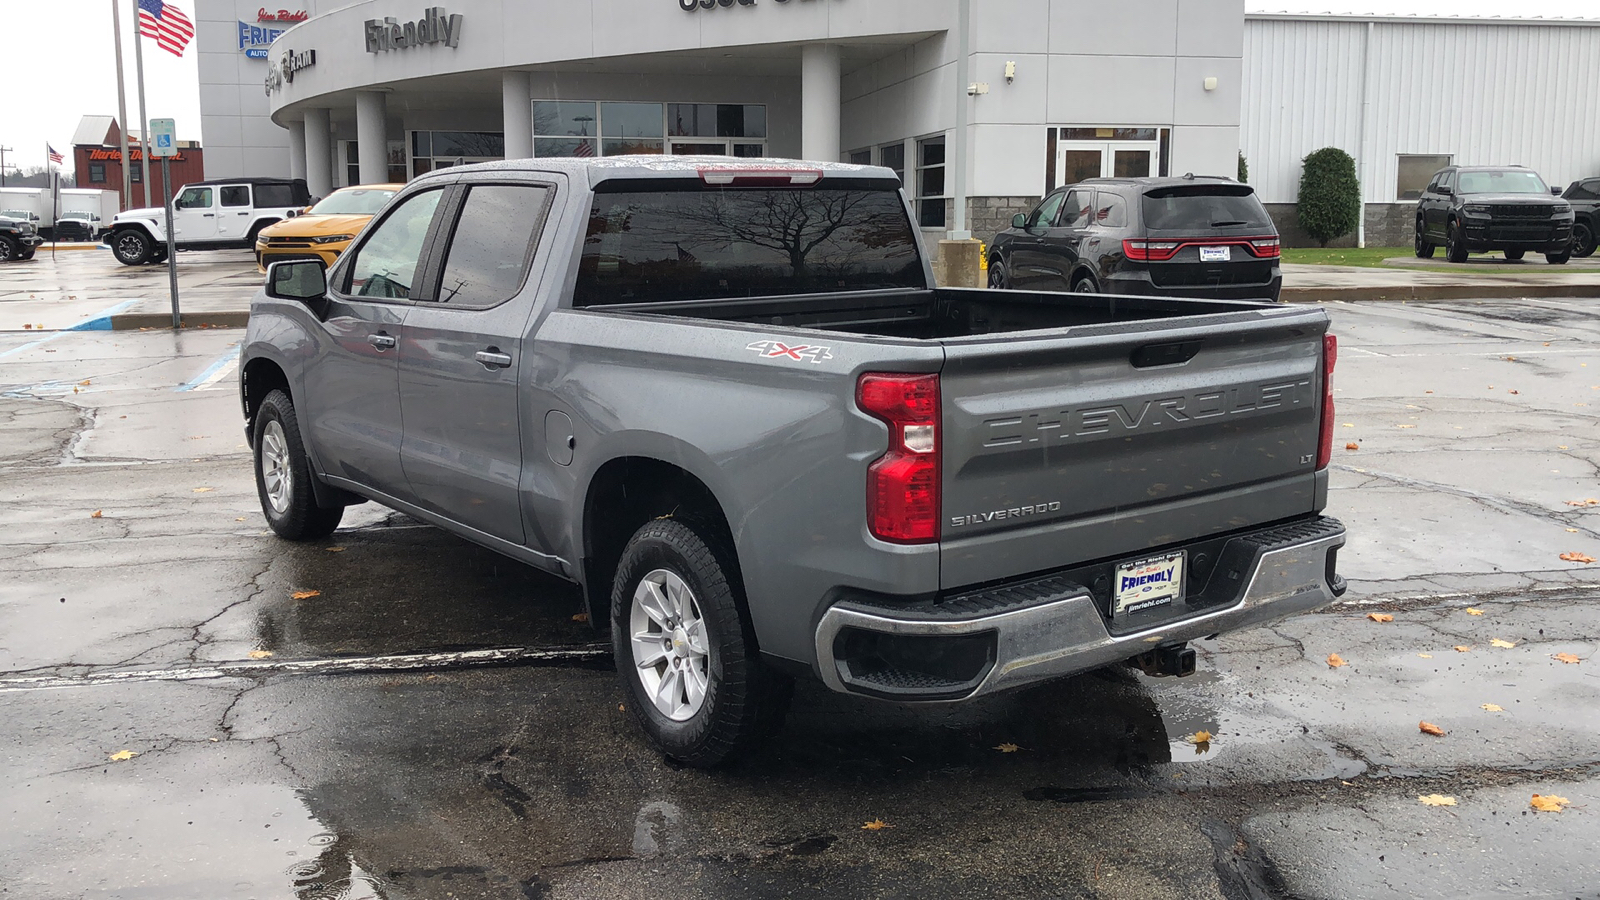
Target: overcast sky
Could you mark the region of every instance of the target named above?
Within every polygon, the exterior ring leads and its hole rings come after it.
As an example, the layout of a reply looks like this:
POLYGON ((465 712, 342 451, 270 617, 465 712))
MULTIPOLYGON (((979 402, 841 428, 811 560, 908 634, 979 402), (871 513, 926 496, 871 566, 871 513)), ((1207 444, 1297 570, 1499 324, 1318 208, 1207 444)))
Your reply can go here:
MULTIPOLYGON (((8 65, 11 92, 0 107, 0 145, 11 148, 5 155, 5 164, 28 168, 45 164, 45 142, 67 155, 75 128, 81 115, 117 115, 111 0, 0 0, 5 20, 0 29, 0 56, 8 65)), ((1502 0, 1358 0, 1316 0, 1310 3, 1287 0, 1247 0, 1251 12, 1363 13, 1478 16, 1600 17, 1597 0, 1525 0, 1509 4, 1502 0)), ((181 60, 145 40, 146 99, 148 116, 175 118, 180 139, 201 140, 195 45, 191 43, 181 60)), ((133 72, 132 1, 124 0, 122 22, 129 120, 138 118, 133 72)), ((180 7, 193 19, 193 2, 179 2, 180 7)))

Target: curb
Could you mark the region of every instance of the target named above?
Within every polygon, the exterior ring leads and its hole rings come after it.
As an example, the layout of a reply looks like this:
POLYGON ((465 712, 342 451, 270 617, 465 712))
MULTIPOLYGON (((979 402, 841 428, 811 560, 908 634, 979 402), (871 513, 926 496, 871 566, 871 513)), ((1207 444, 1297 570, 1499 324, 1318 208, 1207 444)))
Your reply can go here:
POLYGON ((1510 284, 1392 285, 1368 287, 1284 287, 1279 295, 1282 302, 1313 303, 1375 301, 1424 301, 1478 299, 1495 297, 1538 298, 1600 298, 1600 283, 1551 284, 1508 283, 1510 284))
MULTIPOLYGON (((160 313, 138 313, 118 314, 102 319, 93 320, 94 324, 83 323, 90 328, 81 330, 98 330, 129 331, 151 329, 171 329, 172 317, 170 312, 160 313), (100 321, 106 321, 107 325, 97 326, 100 321)), ((204 328, 241 328, 246 326, 249 316, 247 311, 220 311, 218 312, 180 314, 181 327, 185 329, 204 328)))

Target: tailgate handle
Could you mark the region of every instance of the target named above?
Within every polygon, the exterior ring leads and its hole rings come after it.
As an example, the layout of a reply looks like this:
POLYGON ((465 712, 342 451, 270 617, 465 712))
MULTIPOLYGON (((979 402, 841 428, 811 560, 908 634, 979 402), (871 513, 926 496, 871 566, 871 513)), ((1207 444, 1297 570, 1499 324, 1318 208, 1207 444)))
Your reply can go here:
POLYGON ((1144 368, 1169 365, 1176 365, 1186 363, 1196 356, 1203 342, 1199 340, 1147 345, 1136 349, 1131 355, 1131 364, 1136 368, 1144 368))

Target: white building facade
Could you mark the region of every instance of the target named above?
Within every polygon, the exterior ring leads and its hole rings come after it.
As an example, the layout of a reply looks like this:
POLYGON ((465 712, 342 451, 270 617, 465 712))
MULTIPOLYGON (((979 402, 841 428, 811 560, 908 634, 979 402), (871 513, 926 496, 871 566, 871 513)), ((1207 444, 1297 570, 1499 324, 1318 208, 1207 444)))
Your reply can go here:
POLYGON ((838 0, 299 0, 293 9, 267 10, 254 0, 197 0, 203 133, 210 176, 291 174, 306 177, 314 195, 347 184, 401 180, 441 166, 505 156, 653 153, 816 158, 886 165, 899 171, 929 232, 958 230, 954 201, 965 175, 966 229, 985 239, 1055 185, 1100 174, 1233 173, 1238 149, 1244 17, 1242 0, 1163 0, 1123 6, 1054 0, 838 0), (958 21, 964 6, 970 16, 964 55, 958 21), (275 37, 265 59, 256 41, 275 37))

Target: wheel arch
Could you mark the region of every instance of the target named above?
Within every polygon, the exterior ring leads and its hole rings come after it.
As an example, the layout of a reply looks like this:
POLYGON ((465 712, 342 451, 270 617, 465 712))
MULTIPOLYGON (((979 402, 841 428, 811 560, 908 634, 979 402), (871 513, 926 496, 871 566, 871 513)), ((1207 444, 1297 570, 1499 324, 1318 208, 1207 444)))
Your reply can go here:
POLYGON ((274 389, 283 390, 294 401, 294 393, 284 369, 275 361, 266 357, 257 357, 246 361, 241 374, 241 401, 247 432, 252 428, 257 413, 266 396, 274 389))
POLYGON ((266 228, 284 221, 282 218, 269 216, 256 219, 247 230, 247 235, 253 237, 266 228))
POLYGON ((631 536, 646 523, 657 518, 680 518, 703 526, 733 552, 731 577, 737 602, 745 606, 742 574, 739 569, 735 543, 724 506, 705 481, 681 466, 651 456, 631 455, 614 457, 598 467, 589 480, 582 505, 581 538, 584 597, 591 625, 602 629, 608 626, 612 585, 619 560, 631 536))

